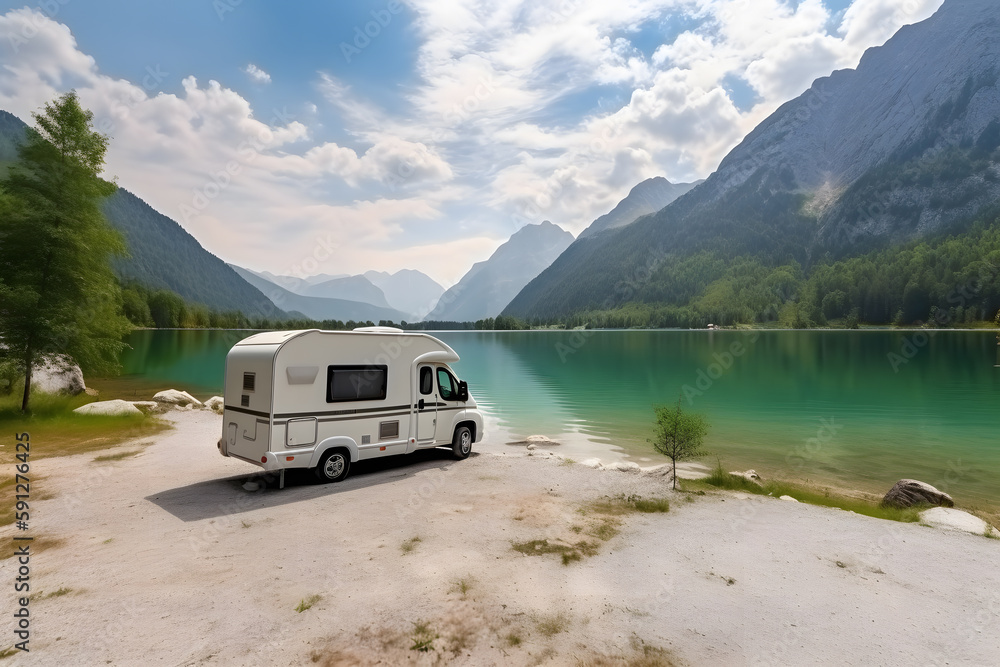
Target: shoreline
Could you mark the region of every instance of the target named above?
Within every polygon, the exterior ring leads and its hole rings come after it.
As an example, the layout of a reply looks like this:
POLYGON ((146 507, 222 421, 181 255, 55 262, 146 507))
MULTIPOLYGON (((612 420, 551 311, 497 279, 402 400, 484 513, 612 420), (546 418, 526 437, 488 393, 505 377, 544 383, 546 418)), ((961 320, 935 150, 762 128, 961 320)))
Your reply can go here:
MULTIPOLYGON (((240 486, 259 469, 218 455, 213 444, 221 427, 219 415, 201 410, 166 412, 175 429, 158 434, 134 456, 97 464, 94 453, 35 461, 49 499, 33 504, 34 529, 62 541, 33 557, 33 659, 55 664, 137 661, 153 650, 167 663, 272 665, 276 656, 295 664, 461 664, 621 664, 645 658, 648 664, 821 664, 834 654, 848 664, 934 660, 986 664, 997 658, 992 630, 1000 620, 1000 540, 855 515, 849 512, 724 491, 702 495, 671 492, 664 477, 585 467, 508 448, 499 455, 478 450, 466 461, 452 461, 442 449, 363 466, 343 482, 319 486, 303 475, 289 480, 285 489, 249 493, 240 486), (635 496, 669 499, 668 513, 609 512, 607 502, 635 496), (571 549, 579 541, 590 545, 568 563, 524 545, 544 544, 571 549), (412 649, 426 640, 428 651, 412 649)), ((36 664, 17 654, 10 664, 36 664)), ((0 564, 11 577, 12 558, 0 564)))

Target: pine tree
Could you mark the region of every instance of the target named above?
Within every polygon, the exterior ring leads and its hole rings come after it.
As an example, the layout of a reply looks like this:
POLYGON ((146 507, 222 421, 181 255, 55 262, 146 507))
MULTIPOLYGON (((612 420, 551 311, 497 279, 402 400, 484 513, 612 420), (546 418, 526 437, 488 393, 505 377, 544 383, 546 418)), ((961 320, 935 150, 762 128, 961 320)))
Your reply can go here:
POLYGON ((109 373, 117 368, 117 356, 123 347, 122 338, 131 328, 123 314, 120 289, 109 264, 113 256, 126 254, 123 238, 109 226, 99 207, 101 200, 114 192, 116 186, 100 178, 109 138, 92 129, 93 113, 82 108, 74 91, 46 104, 42 112, 33 114, 38 130, 28 130, 26 141, 19 149, 19 158, 0 185, 3 194, 3 217, 0 221, 0 337, 5 347, 2 353, 14 361, 25 378, 22 411, 28 411, 32 368, 45 355, 68 354, 85 370, 109 373))

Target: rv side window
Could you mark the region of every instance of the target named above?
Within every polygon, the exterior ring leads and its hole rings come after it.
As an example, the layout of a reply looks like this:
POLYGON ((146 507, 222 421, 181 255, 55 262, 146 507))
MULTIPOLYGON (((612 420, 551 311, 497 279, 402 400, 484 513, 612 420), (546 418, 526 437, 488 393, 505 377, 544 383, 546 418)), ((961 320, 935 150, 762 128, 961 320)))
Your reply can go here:
POLYGON ((446 400, 457 400, 457 383, 449 372, 444 369, 438 369, 437 373, 441 399, 446 400))
POLYGON ((420 369, 420 394, 427 395, 433 393, 433 379, 432 368, 425 366, 420 369))
POLYGON ((328 403, 336 402, 370 400, 382 400, 386 399, 387 375, 387 366, 383 365, 357 366, 328 366, 327 392, 326 399, 328 403))

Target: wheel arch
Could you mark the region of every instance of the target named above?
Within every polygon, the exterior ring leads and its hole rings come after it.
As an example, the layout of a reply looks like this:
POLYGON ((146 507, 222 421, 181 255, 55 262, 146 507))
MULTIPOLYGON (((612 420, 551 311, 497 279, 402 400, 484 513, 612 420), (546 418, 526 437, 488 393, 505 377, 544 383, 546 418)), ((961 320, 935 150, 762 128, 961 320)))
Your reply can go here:
POLYGON ((335 436, 321 441, 314 450, 310 460, 309 467, 314 468, 318 465, 323 456, 329 451, 333 449, 343 449, 348 452, 351 463, 356 463, 359 459, 359 450, 357 444, 352 438, 345 436, 335 436))

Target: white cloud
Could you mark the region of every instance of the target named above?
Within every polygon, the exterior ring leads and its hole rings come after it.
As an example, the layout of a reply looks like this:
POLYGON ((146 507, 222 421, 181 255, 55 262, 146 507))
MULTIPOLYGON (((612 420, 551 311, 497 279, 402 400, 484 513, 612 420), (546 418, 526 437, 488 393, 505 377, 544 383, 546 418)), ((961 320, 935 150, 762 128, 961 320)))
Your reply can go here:
MULTIPOLYGON (((472 0, 460 4, 413 0, 408 4, 419 46, 404 103, 390 109, 371 102, 360 83, 348 87, 335 71, 317 72, 314 88, 288 104, 304 110, 300 119, 262 114, 224 82, 200 82, 185 73, 152 73, 138 83, 108 77, 79 48, 67 27, 26 8, 0 15, 0 106, 22 117, 74 86, 102 129, 112 136, 107 171, 158 209, 180 221, 210 250, 232 262, 285 274, 291 265, 309 260, 326 272, 422 268, 444 282, 453 282, 523 224, 549 219, 577 234, 595 218, 611 209, 638 181, 660 174, 678 182, 707 176, 730 149, 776 107, 834 69, 856 65, 865 49, 884 42, 899 26, 927 18, 943 0, 856 0, 830 32, 831 14, 820 0, 618 0, 472 0), (697 25, 662 45, 649 45, 651 26, 679 13, 697 25), (755 97, 738 105, 727 91, 735 79, 745 82, 755 97), (344 128, 335 141, 316 139, 322 122, 344 128), (645 35, 641 51, 633 37, 641 27, 645 35)), ((257 83, 268 83, 270 75, 250 63, 243 71, 257 83)))
POLYGON ((258 84, 267 84, 271 83, 271 77, 268 73, 252 63, 249 63, 243 71, 251 78, 251 80, 258 84))

